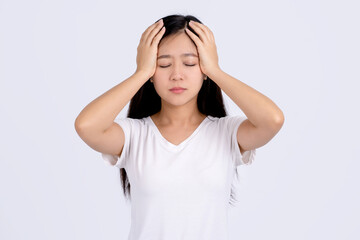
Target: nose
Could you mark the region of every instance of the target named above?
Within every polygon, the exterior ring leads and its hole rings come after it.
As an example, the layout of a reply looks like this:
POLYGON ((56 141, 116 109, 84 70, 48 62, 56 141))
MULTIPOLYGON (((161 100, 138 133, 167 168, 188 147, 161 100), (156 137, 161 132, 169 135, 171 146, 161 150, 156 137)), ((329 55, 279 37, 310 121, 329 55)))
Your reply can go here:
POLYGON ((181 80, 183 79, 182 68, 181 62, 177 63, 173 63, 173 66, 171 76, 171 80, 181 80))

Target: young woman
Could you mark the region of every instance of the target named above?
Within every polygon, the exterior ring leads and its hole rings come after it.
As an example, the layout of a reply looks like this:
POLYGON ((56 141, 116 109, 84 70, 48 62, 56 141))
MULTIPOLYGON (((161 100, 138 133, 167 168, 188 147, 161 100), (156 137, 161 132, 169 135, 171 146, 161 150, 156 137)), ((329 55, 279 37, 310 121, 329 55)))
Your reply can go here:
POLYGON ((93 101, 82 110, 75 122, 75 128, 80 137, 92 148, 101 153, 104 160, 120 169, 121 181, 125 196, 129 196, 131 200, 131 227, 129 235, 130 240, 189 239, 228 240, 227 212, 229 204, 234 202, 234 193, 231 189, 237 166, 252 163, 256 149, 264 145, 274 137, 283 125, 284 116, 281 110, 268 98, 249 86, 220 70, 214 36, 210 29, 193 16, 171 15, 165 17, 148 27, 141 37, 137 50, 137 68, 134 74, 93 101), (221 88, 247 116, 227 116, 223 103, 221 88), (130 100, 127 118, 116 118, 119 113, 130 100))

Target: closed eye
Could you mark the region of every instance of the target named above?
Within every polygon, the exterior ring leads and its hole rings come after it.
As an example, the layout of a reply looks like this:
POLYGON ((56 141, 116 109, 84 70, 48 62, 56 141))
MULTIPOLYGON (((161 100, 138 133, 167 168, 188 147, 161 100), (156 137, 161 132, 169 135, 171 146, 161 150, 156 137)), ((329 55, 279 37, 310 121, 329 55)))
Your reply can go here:
MULTIPOLYGON (((162 68, 166 68, 172 65, 168 65, 166 66, 158 66, 162 68)), ((189 66, 195 66, 197 64, 191 64, 193 65, 187 64, 184 65, 189 66)))

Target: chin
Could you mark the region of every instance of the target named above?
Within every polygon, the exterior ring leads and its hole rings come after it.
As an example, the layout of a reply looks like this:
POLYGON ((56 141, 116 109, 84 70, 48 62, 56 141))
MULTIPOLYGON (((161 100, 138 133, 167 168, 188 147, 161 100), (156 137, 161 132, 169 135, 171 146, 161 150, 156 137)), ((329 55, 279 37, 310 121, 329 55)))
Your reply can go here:
POLYGON ((183 95, 185 96, 177 95, 179 96, 168 96, 164 98, 162 98, 162 100, 174 106, 181 106, 186 104, 192 101, 197 101, 197 95, 191 97, 187 96, 183 95))

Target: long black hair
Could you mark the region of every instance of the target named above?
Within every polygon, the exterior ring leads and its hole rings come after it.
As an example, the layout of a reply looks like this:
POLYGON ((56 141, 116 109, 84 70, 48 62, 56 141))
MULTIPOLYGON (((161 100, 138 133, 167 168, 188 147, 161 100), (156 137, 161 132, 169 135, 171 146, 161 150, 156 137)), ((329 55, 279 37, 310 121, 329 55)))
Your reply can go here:
MULTIPOLYGON (((130 103, 127 115, 128 118, 139 119, 153 115, 161 110, 161 100, 149 78, 144 85, 140 88, 130 101, 130 103)), ((215 117, 223 117, 227 116, 226 110, 223 101, 221 89, 214 81, 208 77, 203 82, 202 86, 198 94, 197 101, 198 110, 203 114, 215 117)), ((184 30, 186 26, 191 31, 198 36, 194 30, 188 25, 190 20, 192 20, 201 23, 201 21, 192 15, 169 15, 162 18, 166 30, 160 41, 166 37, 184 30)), ((125 197, 131 200, 130 188, 131 188, 125 169, 121 167, 120 174, 121 183, 125 197)), ((235 199, 235 195, 233 189, 231 189, 231 200, 235 199)), ((233 200, 228 202, 232 204, 233 200)))

